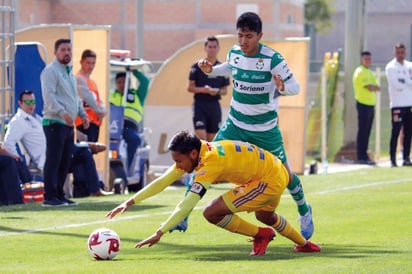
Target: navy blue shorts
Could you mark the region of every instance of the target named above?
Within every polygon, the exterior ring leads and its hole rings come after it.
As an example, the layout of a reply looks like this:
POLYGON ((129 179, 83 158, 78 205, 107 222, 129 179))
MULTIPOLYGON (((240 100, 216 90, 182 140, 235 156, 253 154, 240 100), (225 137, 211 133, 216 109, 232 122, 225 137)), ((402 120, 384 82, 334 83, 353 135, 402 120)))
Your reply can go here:
POLYGON ((219 129, 220 126, 222 113, 219 101, 194 101, 193 108, 193 121, 194 129, 205 129, 207 133, 216 133, 219 129))

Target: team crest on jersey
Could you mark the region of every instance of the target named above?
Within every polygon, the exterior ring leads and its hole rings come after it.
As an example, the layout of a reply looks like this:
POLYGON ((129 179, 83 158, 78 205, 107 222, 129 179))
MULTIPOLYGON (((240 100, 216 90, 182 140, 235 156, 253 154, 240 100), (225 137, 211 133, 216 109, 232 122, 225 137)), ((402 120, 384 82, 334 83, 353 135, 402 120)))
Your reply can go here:
POLYGON ((264 68, 264 62, 262 58, 259 58, 257 63, 256 64, 256 69, 261 70, 264 68))

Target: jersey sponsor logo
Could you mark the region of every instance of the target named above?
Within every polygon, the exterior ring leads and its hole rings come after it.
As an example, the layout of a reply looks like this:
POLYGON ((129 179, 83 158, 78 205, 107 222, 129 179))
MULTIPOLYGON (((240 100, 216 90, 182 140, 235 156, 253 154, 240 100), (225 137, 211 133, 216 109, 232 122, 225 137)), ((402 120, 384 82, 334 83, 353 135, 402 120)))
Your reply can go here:
POLYGON ((249 74, 248 74, 244 72, 240 77, 242 79, 249 79, 250 78, 249 74))
POLYGON ((239 84, 239 82, 238 81, 234 81, 234 85, 237 90, 242 91, 259 91, 261 92, 265 91, 265 87, 260 87, 251 85, 247 85, 239 84))
POLYGON ((244 72, 244 74, 243 72, 241 76, 240 74, 240 79, 249 80, 247 79, 258 80, 265 80, 265 76, 261 74, 249 74, 244 72))
POLYGON ((251 79, 252 78, 254 80, 264 80, 265 78, 265 76, 261 74, 257 75, 252 75, 251 79))

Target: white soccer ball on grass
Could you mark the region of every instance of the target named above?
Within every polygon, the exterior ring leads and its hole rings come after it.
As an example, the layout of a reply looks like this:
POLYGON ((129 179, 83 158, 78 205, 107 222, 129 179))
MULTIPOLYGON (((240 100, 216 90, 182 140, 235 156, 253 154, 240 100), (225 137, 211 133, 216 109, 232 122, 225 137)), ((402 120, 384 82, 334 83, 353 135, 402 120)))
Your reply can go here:
POLYGON ((92 232, 89 237, 87 244, 88 250, 91 256, 97 260, 110 260, 114 258, 118 254, 120 250, 120 239, 117 233, 110 229, 106 228, 99 228, 92 232))

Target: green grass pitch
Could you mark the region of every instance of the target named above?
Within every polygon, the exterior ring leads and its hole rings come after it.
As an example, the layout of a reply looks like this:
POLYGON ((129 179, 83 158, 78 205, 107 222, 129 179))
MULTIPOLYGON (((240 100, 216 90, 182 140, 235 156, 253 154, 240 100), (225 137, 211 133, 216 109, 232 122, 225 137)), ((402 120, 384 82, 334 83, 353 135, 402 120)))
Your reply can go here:
MULTIPOLYGON (((410 273, 412 269, 411 257, 412 253, 412 169, 407 167, 395 168, 373 168, 334 174, 301 176, 307 199, 312 205, 315 223, 315 232, 312 240, 323 247, 320 253, 309 254, 293 253, 293 243, 279 235, 270 244, 264 256, 250 257, 251 244, 246 237, 228 232, 210 224, 203 218, 201 208, 229 188, 230 184, 214 186, 205 196, 191 215, 188 231, 167 233, 156 246, 135 249, 134 244, 140 240, 150 236, 167 217, 184 194, 184 188, 168 188, 162 193, 130 208, 126 213, 109 220, 104 217, 105 213, 126 199, 127 195, 122 195, 77 199, 78 207, 44 208, 38 202, 19 206, 0 207, 0 238, 1 244, 0 273, 410 273), (96 261, 87 253, 86 242, 89 234, 98 227, 107 227, 117 232, 121 239, 121 249, 114 261, 96 261)), ((294 227, 298 228, 296 207, 289 194, 284 192, 278 212, 290 221, 294 227)), ((253 214, 241 214, 249 220, 258 224, 253 214)))

